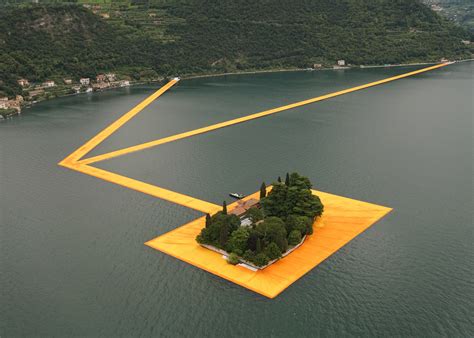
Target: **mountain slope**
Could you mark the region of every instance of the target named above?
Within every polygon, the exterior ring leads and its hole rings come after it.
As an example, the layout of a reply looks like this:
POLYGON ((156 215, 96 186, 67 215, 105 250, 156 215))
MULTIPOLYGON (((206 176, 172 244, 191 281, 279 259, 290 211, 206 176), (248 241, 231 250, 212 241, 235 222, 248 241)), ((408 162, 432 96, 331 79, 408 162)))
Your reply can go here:
POLYGON ((465 31, 442 18, 418 1, 408 0, 259 0, 185 0, 151 1, 144 5, 135 5, 124 0, 127 4, 113 8, 109 5, 83 7, 75 5, 6 6, 0 12, 0 90, 10 95, 22 91, 15 82, 20 76, 35 81, 51 78, 91 76, 104 71, 115 71, 139 79, 175 74, 203 74, 245 70, 307 67, 315 63, 332 64, 340 58, 352 64, 379 64, 424 61, 436 61, 443 57, 454 59, 470 57, 469 48, 460 41, 469 37, 465 31), (108 17, 107 20, 91 12, 108 17))

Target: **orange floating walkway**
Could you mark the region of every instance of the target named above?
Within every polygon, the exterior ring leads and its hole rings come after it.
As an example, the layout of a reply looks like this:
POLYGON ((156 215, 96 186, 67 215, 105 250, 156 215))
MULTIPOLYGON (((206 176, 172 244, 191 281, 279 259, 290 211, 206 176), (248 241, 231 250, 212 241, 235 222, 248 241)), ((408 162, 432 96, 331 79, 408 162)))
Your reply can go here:
MULTIPOLYGON (((195 241, 196 236, 204 225, 204 218, 200 218, 190 223, 145 243, 147 245, 268 297, 273 298, 298 279, 389 212, 389 208, 346 198, 321 192, 315 192, 320 196, 325 206, 324 216, 315 223, 315 233, 307 239, 304 244, 286 257, 267 268, 256 272, 227 264, 219 254, 200 247, 195 241)), ((103 130, 59 163, 61 166, 165 200, 206 213, 214 213, 220 209, 218 205, 92 166, 90 164, 178 140, 259 118, 316 102, 397 80, 446 66, 451 63, 443 63, 392 77, 302 101, 186 132, 88 158, 83 159, 89 152, 177 83, 179 79, 172 80, 103 130)))
POLYGON ((377 81, 336 92, 324 95, 310 99, 279 107, 257 113, 215 124, 205 127, 163 138, 126 148, 82 160, 81 163, 88 164, 105 160, 153 147, 167 143, 201 134, 238 124, 277 113, 335 97, 383 84, 404 78, 432 70, 449 65, 446 63, 442 64, 439 64, 414 71, 396 76, 377 81))
POLYGON ((162 199, 180 205, 206 213, 214 213, 221 209, 221 206, 166 189, 118 174, 98 168, 82 164, 73 164, 68 167, 82 173, 113 183, 162 199))
MULTIPOLYGON (((195 239, 205 225, 205 217, 200 218, 145 243, 149 246, 218 276, 270 298, 274 298, 293 283, 322 262, 393 209, 318 191, 312 191, 320 197, 325 207, 323 216, 315 222, 313 235, 309 236, 301 246, 287 256, 263 270, 253 271, 243 267, 229 264, 220 254, 200 246, 195 239)), ((243 199, 260 198, 258 192, 243 199)), ((236 206, 236 202, 229 206, 229 210, 236 206)))
POLYGON ((59 163, 60 165, 64 164, 77 162, 79 160, 84 156, 107 138, 150 104, 173 86, 180 80, 177 79, 173 79, 154 93, 140 103, 132 109, 99 133, 82 146, 72 153, 61 162, 59 163))

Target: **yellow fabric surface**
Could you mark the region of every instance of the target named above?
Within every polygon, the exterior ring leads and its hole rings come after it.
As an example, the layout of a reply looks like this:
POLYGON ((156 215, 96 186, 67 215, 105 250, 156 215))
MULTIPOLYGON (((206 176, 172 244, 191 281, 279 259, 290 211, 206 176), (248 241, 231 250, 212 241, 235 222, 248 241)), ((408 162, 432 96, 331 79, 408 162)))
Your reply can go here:
MULTIPOLYGON (((197 243, 195 239, 205 225, 205 217, 199 218, 189 223, 145 243, 146 245, 242 286, 267 297, 274 298, 289 286, 338 250, 393 209, 377 205, 318 191, 312 191, 320 197, 325 207, 324 215, 314 223, 314 234, 307 237, 303 245, 285 257, 263 270, 253 271, 243 267, 230 265, 223 259, 222 255, 202 247, 197 243)), ((258 198, 258 192, 244 199, 258 198)), ((230 212, 236 206, 236 202, 228 206, 230 212)))
MULTIPOLYGON (((446 66, 449 63, 442 63, 396 76, 373 82, 343 90, 301 101, 291 104, 267 110, 257 113, 234 119, 186 132, 148 142, 100 155, 79 161, 84 164, 89 164, 105 160, 152 147, 201 134, 238 124, 284 111, 342 95, 365 89, 422 73, 446 66)), ((134 115, 139 112, 142 108, 133 114, 134 115)), ((104 131, 106 135, 110 131, 104 131)))

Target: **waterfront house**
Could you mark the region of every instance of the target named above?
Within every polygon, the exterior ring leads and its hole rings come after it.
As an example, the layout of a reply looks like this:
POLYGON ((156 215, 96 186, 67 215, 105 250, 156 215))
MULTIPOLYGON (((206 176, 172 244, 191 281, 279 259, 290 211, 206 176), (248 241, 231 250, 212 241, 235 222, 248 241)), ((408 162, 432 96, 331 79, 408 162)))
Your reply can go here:
POLYGON ((43 85, 44 87, 48 88, 53 87, 55 86, 55 82, 51 80, 48 80, 44 82, 43 85))
POLYGON ((101 83, 105 81, 106 81, 107 78, 106 78, 105 74, 98 74, 96 77, 96 81, 97 83, 101 83))
POLYGON ((111 85, 107 82, 99 82, 101 83, 96 83, 92 85, 92 88, 95 90, 102 90, 109 87, 111 85))
POLYGON ((322 68, 322 64, 318 63, 316 63, 313 65, 313 69, 318 69, 322 68))
POLYGON ((29 81, 26 79, 20 79, 17 81, 20 86, 23 87, 28 87, 29 85, 29 81))
POLYGON ((108 81, 111 82, 115 81, 116 77, 115 73, 106 73, 105 75, 108 81))
POLYGON ((7 109, 8 97, 0 97, 0 109, 7 109))
POLYGON ((130 82, 127 80, 123 80, 120 82, 120 86, 122 87, 126 87, 130 86, 130 82))
POLYGON ((72 79, 63 79, 64 83, 68 85, 71 84, 72 84, 72 79))
POLYGON ((90 84, 90 78, 81 78, 80 81, 81 85, 86 86, 90 84))
POLYGON ((342 67, 345 66, 345 60, 338 60, 337 62, 338 66, 342 67))

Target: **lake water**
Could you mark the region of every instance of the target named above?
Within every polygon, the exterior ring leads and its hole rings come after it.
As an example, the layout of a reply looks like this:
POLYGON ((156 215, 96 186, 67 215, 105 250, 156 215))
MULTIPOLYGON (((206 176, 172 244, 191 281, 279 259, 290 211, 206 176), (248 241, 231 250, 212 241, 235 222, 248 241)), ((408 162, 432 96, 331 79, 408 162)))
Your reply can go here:
MULTIPOLYGON (((158 85, 135 87, 58 99, 37 105, 17 117, 0 123, 0 305, 0 335, 93 336, 310 336, 389 335, 414 336, 474 336, 473 167, 473 62, 455 65, 198 136, 102 162, 96 166, 219 204, 232 190, 245 194, 257 191, 262 181, 269 183, 289 171, 297 171, 311 178, 317 189, 395 208, 392 212, 275 298, 270 300, 143 245, 143 243, 200 216, 198 212, 57 166, 60 160, 157 89, 158 85)), ((413 70, 405 68, 259 74, 185 80, 147 108, 90 154, 94 155, 361 84, 413 70)))

